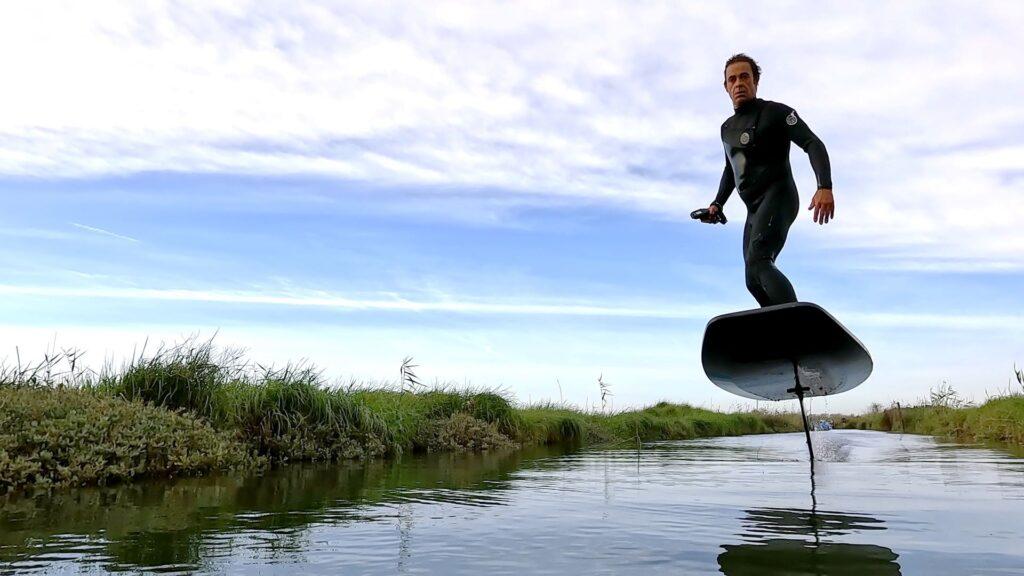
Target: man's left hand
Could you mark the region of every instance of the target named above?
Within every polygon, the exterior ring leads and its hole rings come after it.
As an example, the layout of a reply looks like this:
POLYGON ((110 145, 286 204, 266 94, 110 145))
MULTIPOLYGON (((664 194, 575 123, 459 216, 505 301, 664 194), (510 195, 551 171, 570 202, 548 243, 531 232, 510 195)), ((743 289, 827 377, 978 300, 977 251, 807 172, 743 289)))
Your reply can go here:
POLYGON ((834 219, 834 215, 835 211, 833 194, 831 188, 819 188, 814 195, 808 210, 814 209, 813 218, 814 222, 821 224, 827 223, 830 219, 834 219))

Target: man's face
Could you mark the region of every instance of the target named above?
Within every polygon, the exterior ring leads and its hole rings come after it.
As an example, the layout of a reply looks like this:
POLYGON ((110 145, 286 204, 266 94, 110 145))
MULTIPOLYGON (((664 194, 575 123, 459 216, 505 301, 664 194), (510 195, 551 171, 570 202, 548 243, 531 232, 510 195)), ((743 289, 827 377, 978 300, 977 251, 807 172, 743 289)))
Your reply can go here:
POLYGON ((748 62, 737 62, 728 66, 725 71, 725 77, 724 86, 732 101, 734 108, 738 108, 743 103, 756 97, 757 84, 754 81, 751 66, 748 62))

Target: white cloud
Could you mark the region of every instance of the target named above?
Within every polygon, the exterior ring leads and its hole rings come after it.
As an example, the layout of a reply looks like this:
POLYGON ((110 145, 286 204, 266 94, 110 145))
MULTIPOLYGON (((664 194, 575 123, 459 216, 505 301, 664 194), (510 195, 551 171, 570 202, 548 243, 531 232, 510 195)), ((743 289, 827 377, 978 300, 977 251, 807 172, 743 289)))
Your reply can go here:
POLYGON ((431 301, 419 301, 407 299, 399 295, 386 299, 351 298, 319 291, 297 291, 293 293, 276 293, 258 292, 102 287, 69 287, 0 285, 0 295, 15 296, 43 296, 55 298, 91 298, 133 300, 174 301, 300 307, 319 307, 345 311, 444 312, 475 314, 553 315, 564 316, 591 316, 680 319, 704 319, 708 317, 709 306, 682 306, 641 308, 578 304, 562 302, 546 303, 443 298, 431 301))
MULTIPOLYGON (((748 50, 765 66, 760 95, 794 105, 828 144, 835 171, 838 219, 823 236, 829 243, 865 247, 901 266, 918 269, 1024 268, 1024 241, 1014 215, 1024 213, 1024 194, 1020 193, 1022 110, 1017 101, 1024 88, 1020 75, 1007 74, 1007 55, 1024 52, 1024 9, 1013 3, 904 2, 871 8, 845 3, 619 3, 615 2, 498 4, 451 2, 383 6, 367 2, 278 5, 244 2, 35 2, 9 6, 0 25, 0 64, 6 72, 5 103, 0 109, 0 174, 77 177, 155 170, 279 174, 323 174, 378 183, 487 187, 528 194, 593 200, 678 217, 712 197, 722 162, 716 127, 730 110, 719 81, 722 60, 735 51, 748 50)), ((806 201, 812 179, 798 150, 793 159, 806 201)), ((810 235, 806 214, 793 234, 810 235)))
POLYGON ((53 230, 32 228, 2 227, 0 230, 0 235, 15 238, 23 238, 45 240, 72 240, 75 236, 68 232, 53 230))
MULTIPOLYGON (((8 285, 0 284, 0 295, 9 297, 28 296, 61 299, 97 299, 162 301, 291 307, 314 307, 343 311, 372 311, 409 313, 436 312, 479 315, 551 316, 679 320, 705 320, 717 314, 731 311, 735 307, 728 303, 706 302, 684 305, 662 302, 648 302, 619 306, 550 300, 544 301, 469 298, 438 292, 433 300, 414 299, 395 293, 385 294, 386 298, 351 297, 317 290, 306 290, 296 286, 285 292, 139 288, 96 285, 75 287, 8 285)), ((1000 330, 1019 331, 1024 324, 1024 317, 1011 314, 947 314, 840 311, 836 315, 852 325, 876 328, 938 328, 956 330, 1000 330)))
POLYGON ((838 315, 852 324, 877 328, 927 328, 961 330, 1008 330, 1018 332, 1024 330, 1024 317, 1010 314, 1006 315, 984 314, 971 315, 957 314, 897 313, 880 313, 846 312, 838 315))

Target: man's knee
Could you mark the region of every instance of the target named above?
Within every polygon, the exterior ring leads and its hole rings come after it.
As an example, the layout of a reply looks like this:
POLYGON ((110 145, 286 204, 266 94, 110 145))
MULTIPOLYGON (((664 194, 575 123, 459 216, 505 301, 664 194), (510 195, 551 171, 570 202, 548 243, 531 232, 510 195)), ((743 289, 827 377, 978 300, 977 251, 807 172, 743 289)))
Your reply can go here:
POLYGON ((774 267, 774 265, 771 259, 767 257, 763 257, 753 256, 755 257, 750 257, 745 260, 745 275, 748 282, 759 277, 762 273, 767 271, 774 267))
POLYGON ((789 281, 775 266, 773 259, 765 257, 755 258, 746 259, 745 272, 747 288, 759 303, 763 306, 797 301, 795 293, 789 281))
POLYGON ((771 265, 770 260, 759 258, 746 259, 745 266, 745 277, 747 289, 755 296, 764 292, 763 279, 763 274, 768 270, 771 265))

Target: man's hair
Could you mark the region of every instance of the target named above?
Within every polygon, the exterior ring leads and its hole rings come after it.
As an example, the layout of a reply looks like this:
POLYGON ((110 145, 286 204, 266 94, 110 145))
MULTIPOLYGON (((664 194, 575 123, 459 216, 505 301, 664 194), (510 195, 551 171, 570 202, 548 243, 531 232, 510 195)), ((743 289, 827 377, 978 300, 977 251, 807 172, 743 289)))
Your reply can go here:
POLYGON ((735 63, 741 62, 745 62, 749 64, 752 71, 753 79, 754 83, 758 85, 761 72, 760 68, 754 59, 743 53, 738 53, 729 58, 726 62, 723 71, 723 75, 729 66, 735 63))

